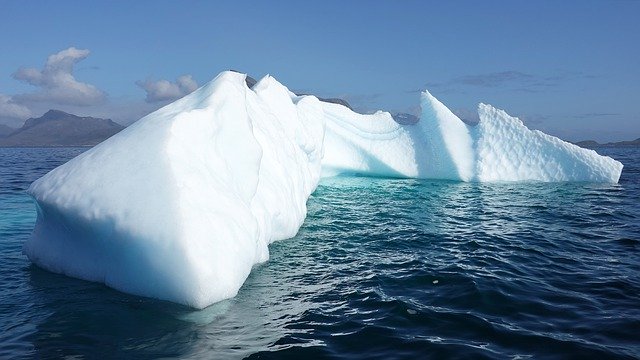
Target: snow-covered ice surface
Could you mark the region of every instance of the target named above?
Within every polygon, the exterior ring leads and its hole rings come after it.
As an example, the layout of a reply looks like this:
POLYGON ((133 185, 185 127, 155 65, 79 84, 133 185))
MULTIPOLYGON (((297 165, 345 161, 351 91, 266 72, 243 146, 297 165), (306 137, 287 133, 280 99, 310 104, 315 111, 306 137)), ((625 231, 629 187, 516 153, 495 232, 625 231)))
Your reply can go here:
POLYGON ((236 294, 255 264, 268 260, 268 243, 294 236, 304 221, 307 201, 321 177, 348 174, 379 176, 450 179, 466 181, 573 181, 618 182, 623 164, 524 126, 521 121, 487 105, 479 105, 480 124, 468 126, 428 92, 422 93, 422 119, 415 125, 399 125, 386 111, 370 115, 360 115, 341 105, 323 102, 312 96, 297 96, 269 75, 249 89, 242 74, 225 71, 208 84, 189 95, 145 117, 114 136, 35 181, 28 190, 37 202, 38 218, 32 235, 23 248, 30 261, 48 270, 91 281, 97 281, 124 292, 161 299, 201 308, 236 294))
POLYGON ((622 170, 622 163, 608 157, 598 155, 595 151, 582 148, 536 130, 530 130, 518 119, 510 116, 503 111, 484 104, 479 105, 480 122, 476 125, 467 125, 426 90, 421 97, 422 114, 417 125, 401 125, 395 122, 389 113, 380 111, 371 115, 362 115, 336 104, 323 103, 326 124, 324 157, 322 161, 323 175, 327 176, 348 173, 366 175, 460 180, 465 181, 584 181, 617 183, 622 170))

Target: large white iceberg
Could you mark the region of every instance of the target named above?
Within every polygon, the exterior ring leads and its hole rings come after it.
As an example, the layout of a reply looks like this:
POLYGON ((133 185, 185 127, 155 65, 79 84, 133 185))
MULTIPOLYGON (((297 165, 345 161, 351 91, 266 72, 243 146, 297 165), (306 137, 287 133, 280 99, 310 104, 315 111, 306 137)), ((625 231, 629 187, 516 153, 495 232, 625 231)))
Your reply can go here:
POLYGON ((416 125, 400 125, 386 112, 361 116, 342 105, 320 101, 312 96, 297 96, 269 75, 248 89, 243 73, 223 72, 208 84, 189 95, 145 117, 109 139, 35 181, 28 190, 37 202, 38 218, 32 235, 23 248, 30 261, 50 271, 105 284, 123 292, 162 299, 200 308, 235 295, 255 264, 268 260, 268 243, 294 236, 306 217, 306 202, 321 177, 341 174, 448 179, 467 181, 573 181, 618 182, 623 164, 540 132, 527 129, 521 121, 487 105, 479 106, 480 124, 468 126, 426 91, 422 95, 422 117, 416 125))

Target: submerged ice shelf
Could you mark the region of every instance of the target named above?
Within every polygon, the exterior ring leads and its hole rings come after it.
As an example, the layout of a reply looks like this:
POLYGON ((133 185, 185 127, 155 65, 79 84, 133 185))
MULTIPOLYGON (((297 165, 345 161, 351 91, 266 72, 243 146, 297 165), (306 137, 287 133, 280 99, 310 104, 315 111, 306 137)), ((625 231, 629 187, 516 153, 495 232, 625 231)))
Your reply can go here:
POLYGON ((569 181, 618 182, 623 166, 617 161, 525 127, 521 121, 487 105, 479 105, 480 123, 474 127, 464 123, 428 92, 422 93, 420 121, 414 125, 399 125, 386 111, 361 116, 345 106, 321 101, 312 96, 297 96, 269 75, 248 89, 243 73, 223 72, 208 84, 189 95, 145 117, 114 136, 35 181, 28 190, 37 202, 38 218, 32 235, 23 248, 30 261, 50 271, 105 284, 123 292, 162 299, 200 308, 235 295, 247 277, 253 265, 268 260, 268 243, 294 236, 304 221, 307 201, 321 177, 344 174, 481 181, 569 181))

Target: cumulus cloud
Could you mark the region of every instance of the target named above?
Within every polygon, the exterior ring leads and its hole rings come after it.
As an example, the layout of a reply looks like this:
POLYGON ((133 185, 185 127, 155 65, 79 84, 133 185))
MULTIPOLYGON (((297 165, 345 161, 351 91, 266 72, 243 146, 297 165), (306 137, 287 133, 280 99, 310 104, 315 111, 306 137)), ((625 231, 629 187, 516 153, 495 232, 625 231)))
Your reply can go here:
POLYGON ((28 107, 16 102, 12 96, 0 93, 0 125, 3 125, 15 128, 22 126, 24 120, 28 118, 33 116, 33 111, 28 107))
POLYGON ((93 85, 81 82, 75 78, 73 73, 75 64, 88 57, 91 51, 84 49, 78 49, 72 47, 49 56, 42 70, 31 68, 20 68, 12 75, 16 79, 40 88, 38 92, 15 95, 13 98, 19 102, 28 102, 32 101, 43 102, 50 102, 58 104, 83 106, 94 105, 102 102, 105 98, 105 94, 93 85))
POLYGON ((24 119, 31 116, 31 111, 25 106, 18 104, 13 101, 12 97, 4 94, 0 94, 0 118, 24 119))
POLYGON ((193 79, 191 75, 184 75, 177 78, 176 82, 171 82, 167 80, 151 81, 153 80, 137 81, 137 85, 146 91, 146 102, 151 103, 178 99, 192 92, 198 88, 197 82, 193 79))

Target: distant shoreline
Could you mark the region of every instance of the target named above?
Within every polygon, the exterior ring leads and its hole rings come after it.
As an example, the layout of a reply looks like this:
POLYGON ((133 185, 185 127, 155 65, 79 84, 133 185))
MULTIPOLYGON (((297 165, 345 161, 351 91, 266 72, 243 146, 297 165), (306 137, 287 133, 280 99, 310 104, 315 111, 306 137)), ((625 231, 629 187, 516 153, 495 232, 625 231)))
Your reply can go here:
POLYGON ((640 147, 640 138, 630 141, 626 141, 612 142, 601 144, 596 141, 592 140, 588 140, 572 143, 584 148, 593 148, 614 147, 618 148, 623 147, 640 147))
MULTIPOLYGON (((640 138, 632 141, 625 141, 605 143, 599 143, 592 140, 588 140, 576 142, 570 142, 573 144, 585 148, 589 149, 596 148, 622 148, 640 147, 640 138)), ((96 146, 98 144, 58 145, 6 145, 0 144, 0 148, 74 148, 83 147, 90 148, 96 146)))
MULTIPOLYGON (((40 117, 28 119, 20 129, 9 129, 6 125, 0 132, 0 148, 48 148, 93 147, 124 129, 125 127, 108 119, 88 117, 81 117, 58 110, 51 109, 40 117)), ((640 147, 640 138, 629 141, 610 142, 601 144, 594 140, 585 140, 572 143, 583 148, 589 149, 611 147, 640 147)), ((402 113, 392 114, 393 119, 398 123, 404 125, 412 125, 418 122, 418 117, 410 114, 402 113)), ((347 102, 339 98, 325 99, 321 98, 322 101, 336 103, 351 108, 347 102)))
MULTIPOLYGON (((632 141, 625 141, 605 143, 599 143, 592 140, 588 140, 576 142, 569 142, 580 147, 589 149, 596 148, 609 148, 632 147, 640 147, 640 138, 632 141)), ((64 148, 85 147, 89 148, 98 145, 98 144, 70 145, 6 145, 0 144, 0 148, 64 148)))
POLYGON ((20 146, 19 145, 13 146, 6 146, 0 145, 0 148, 82 148, 86 147, 87 148, 91 148, 97 145, 98 144, 94 145, 42 145, 20 146))

